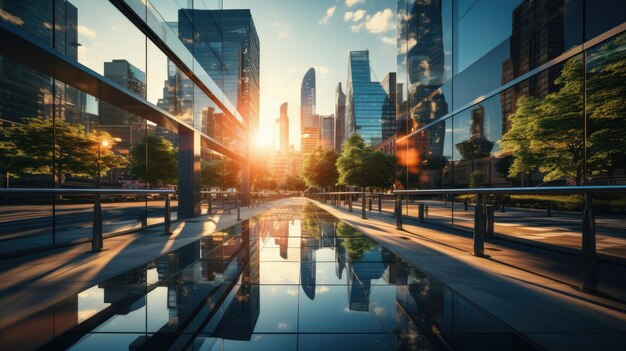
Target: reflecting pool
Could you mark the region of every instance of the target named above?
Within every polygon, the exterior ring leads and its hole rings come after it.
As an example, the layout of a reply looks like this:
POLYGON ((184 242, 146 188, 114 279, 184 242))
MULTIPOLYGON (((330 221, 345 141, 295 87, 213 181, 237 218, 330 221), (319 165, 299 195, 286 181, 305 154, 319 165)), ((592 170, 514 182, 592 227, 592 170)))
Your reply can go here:
POLYGON ((435 279, 409 264, 365 235, 312 204, 302 204, 276 208, 222 232, 218 232, 67 298, 63 301, 0 331, 4 348, 13 349, 129 350, 327 350, 534 349, 533 344, 435 279))

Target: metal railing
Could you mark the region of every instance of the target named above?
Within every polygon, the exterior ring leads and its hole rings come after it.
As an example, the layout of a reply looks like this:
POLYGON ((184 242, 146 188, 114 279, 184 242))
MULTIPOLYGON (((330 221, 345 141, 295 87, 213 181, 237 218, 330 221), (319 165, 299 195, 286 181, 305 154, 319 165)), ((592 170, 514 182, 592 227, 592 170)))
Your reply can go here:
MULTIPOLYGON (((242 193, 238 191, 201 191, 201 197, 203 201, 206 201, 208 208, 207 214, 213 214, 217 204, 221 205, 223 211, 227 211, 228 215, 232 213, 232 209, 236 207, 237 213, 237 220, 240 220, 240 210, 242 206, 242 193)), ((278 192, 250 192, 250 201, 248 205, 249 208, 257 207, 266 202, 294 195, 294 192, 286 192, 282 193, 278 192)))
POLYGON ((104 251, 103 244, 102 216, 101 195, 161 195, 165 196, 164 230, 164 234, 171 234, 171 218, 170 195, 175 194, 175 190, 140 190, 118 189, 67 189, 45 188, 11 188, 7 189, 0 189, 0 196, 93 196, 94 203, 93 214, 92 239, 92 252, 104 251))
MULTIPOLYGON (((595 215, 593 209, 593 196, 597 194, 607 194, 626 193, 626 185, 608 185, 606 186, 574 186, 544 187, 492 188, 444 189, 398 190, 390 194, 358 192, 327 192, 311 194, 311 197, 317 196, 322 202, 326 203, 330 200, 333 205, 340 205, 341 200, 345 198, 350 212, 352 212, 352 205, 353 197, 361 197, 362 218, 365 219, 366 198, 370 198, 369 210, 371 211, 371 199, 379 198, 378 212, 382 209, 380 204, 382 197, 392 197, 394 201, 393 210, 396 221, 396 229, 403 230, 402 213, 403 199, 418 196, 441 195, 476 195, 476 205, 474 209, 473 242, 472 254, 479 257, 487 257, 484 252, 484 238, 493 236, 495 219, 493 206, 487 204, 487 195, 530 195, 535 194, 548 195, 552 194, 583 195, 584 199, 582 215, 582 238, 581 257, 583 270, 582 289, 589 291, 597 291, 598 286, 595 215)), ((418 201, 418 222, 423 223, 428 215, 428 205, 418 201)), ((547 207, 546 216, 551 216, 551 206, 547 207)))

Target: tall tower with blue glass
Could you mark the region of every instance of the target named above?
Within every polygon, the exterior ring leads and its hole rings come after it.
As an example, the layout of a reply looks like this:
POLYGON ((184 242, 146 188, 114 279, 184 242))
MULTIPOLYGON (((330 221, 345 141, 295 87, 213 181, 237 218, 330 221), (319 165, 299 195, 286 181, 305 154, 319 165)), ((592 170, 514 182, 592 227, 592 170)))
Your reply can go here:
POLYGON ((383 138, 382 131, 382 115, 383 107, 387 95, 380 83, 371 80, 371 72, 369 60, 369 51, 351 51, 350 56, 348 74, 348 80, 346 96, 345 121, 345 135, 347 139, 357 132, 362 137, 367 145, 374 146, 382 142, 383 138))

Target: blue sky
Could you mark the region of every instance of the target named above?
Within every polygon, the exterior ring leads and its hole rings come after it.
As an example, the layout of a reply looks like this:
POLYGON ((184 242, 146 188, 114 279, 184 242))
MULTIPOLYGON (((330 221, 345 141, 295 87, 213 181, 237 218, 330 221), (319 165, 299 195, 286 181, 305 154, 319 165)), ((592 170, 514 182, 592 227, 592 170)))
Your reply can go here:
POLYGON ((342 81, 344 88, 347 79, 348 51, 370 49, 370 61, 375 79, 381 81, 388 72, 395 72, 396 61, 395 40, 395 22, 396 0, 224 0, 224 9, 247 8, 251 10, 261 45, 261 129, 263 137, 275 139, 277 132, 275 121, 278 117, 280 105, 284 102, 289 102, 290 134, 290 142, 299 148, 300 86, 303 77, 308 68, 315 67, 317 75, 317 112, 321 114, 334 114, 334 97, 337 83, 342 81))

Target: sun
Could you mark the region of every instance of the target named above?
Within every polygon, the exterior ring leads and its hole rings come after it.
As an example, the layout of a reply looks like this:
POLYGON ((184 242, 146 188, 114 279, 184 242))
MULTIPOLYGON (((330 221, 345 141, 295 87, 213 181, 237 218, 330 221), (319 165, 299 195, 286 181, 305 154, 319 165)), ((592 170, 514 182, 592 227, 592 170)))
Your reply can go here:
POLYGON ((255 139, 255 145, 259 148, 267 148, 271 146, 273 146, 273 141, 272 137, 269 133, 261 131, 257 134, 257 135, 255 139))

